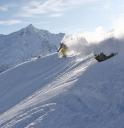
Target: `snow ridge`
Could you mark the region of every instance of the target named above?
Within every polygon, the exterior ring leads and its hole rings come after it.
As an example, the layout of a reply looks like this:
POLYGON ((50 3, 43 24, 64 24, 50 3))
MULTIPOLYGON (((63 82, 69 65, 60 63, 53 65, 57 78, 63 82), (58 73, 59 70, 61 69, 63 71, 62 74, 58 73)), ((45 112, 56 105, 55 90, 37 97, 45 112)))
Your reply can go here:
POLYGON ((0 72, 1 72, 11 67, 12 66, 16 65, 23 62, 31 59, 32 58, 36 57, 41 56, 41 57, 49 54, 56 51, 64 35, 63 33, 55 34, 53 34, 45 30, 40 30, 36 28, 32 25, 30 25, 18 31, 10 34, 8 35, 1 35, 0 38, 0 59, 1 57, 0 64, 0 72))

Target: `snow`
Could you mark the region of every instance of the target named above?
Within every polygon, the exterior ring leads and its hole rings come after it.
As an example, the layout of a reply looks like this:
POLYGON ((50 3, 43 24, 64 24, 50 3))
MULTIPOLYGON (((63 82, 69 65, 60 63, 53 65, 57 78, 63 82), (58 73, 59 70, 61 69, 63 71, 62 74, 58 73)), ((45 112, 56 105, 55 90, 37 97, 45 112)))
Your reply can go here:
POLYGON ((80 53, 82 56, 83 57, 87 56, 88 54, 92 53, 91 49, 90 48, 91 44, 90 46, 89 43, 87 41, 82 35, 78 34, 72 34, 70 35, 65 35, 61 42, 67 45, 68 46, 70 51, 73 51, 74 54, 76 54, 80 53))
POLYGON ((110 55, 112 53, 118 53, 123 52, 124 46, 124 37, 119 38, 113 37, 115 36, 110 36, 105 38, 99 42, 88 42, 83 35, 79 33, 80 34, 65 35, 62 41, 64 43, 68 46, 70 51, 74 54, 79 54, 82 56, 80 57, 85 57, 90 54, 95 53, 93 54, 98 54, 102 52, 106 54, 106 55, 110 55))
MULTIPOLYGON (((66 58, 59 58, 57 53, 51 54, 42 58, 34 59, 18 65, 12 68, 7 71, 0 74, 0 127, 3 128, 124 128, 124 121, 123 123, 124 116, 124 89, 123 85, 124 81, 124 64, 123 47, 124 49, 123 39, 119 40, 112 39, 108 39, 103 41, 97 45, 100 49, 107 45, 110 49, 115 50, 115 46, 119 47, 117 55, 112 58, 105 61, 99 63, 93 58, 92 49, 95 52, 97 46, 91 45, 87 47, 90 52, 86 52, 85 57, 81 54, 76 56, 70 56, 66 58), (116 41, 117 45, 112 45, 116 43, 116 41)), ((84 45, 85 47, 88 42, 85 42, 84 45)), ((73 41, 78 43, 79 39, 78 41, 73 41)))
POLYGON ((5 70, 10 68, 11 67, 26 61, 31 59, 32 58, 40 56, 45 56, 51 53, 56 51, 64 35, 63 33, 55 34, 49 32, 45 30, 40 30, 36 28, 32 25, 30 25, 18 31, 10 34, 8 35, 1 35, 0 38, 0 59, 1 57, 0 66, 0 72, 4 71, 5 70))

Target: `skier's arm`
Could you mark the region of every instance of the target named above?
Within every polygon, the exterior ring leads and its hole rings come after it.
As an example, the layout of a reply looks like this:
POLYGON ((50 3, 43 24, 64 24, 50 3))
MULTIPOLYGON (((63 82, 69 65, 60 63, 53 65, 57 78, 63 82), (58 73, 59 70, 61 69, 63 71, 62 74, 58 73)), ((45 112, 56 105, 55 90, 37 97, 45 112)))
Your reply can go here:
POLYGON ((62 47, 62 43, 57 51, 58 53, 62 47))
POLYGON ((61 47, 56 51, 59 52, 61 48, 61 47))

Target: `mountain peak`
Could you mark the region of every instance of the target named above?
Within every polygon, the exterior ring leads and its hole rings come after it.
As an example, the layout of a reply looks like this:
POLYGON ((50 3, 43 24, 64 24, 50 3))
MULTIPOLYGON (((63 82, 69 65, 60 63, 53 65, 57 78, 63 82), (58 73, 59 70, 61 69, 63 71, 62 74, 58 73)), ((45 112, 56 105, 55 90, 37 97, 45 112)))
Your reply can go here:
POLYGON ((32 25, 34 24, 30 24, 25 28, 36 28, 32 25))
POLYGON ((30 31, 35 30, 36 32, 37 28, 36 28, 31 24, 30 24, 24 29, 32 30, 30 31))
POLYGON ((25 33, 31 33, 38 32, 40 30, 38 29, 31 24, 29 24, 29 25, 25 27, 20 30, 19 29, 19 34, 20 32, 24 34, 25 33))

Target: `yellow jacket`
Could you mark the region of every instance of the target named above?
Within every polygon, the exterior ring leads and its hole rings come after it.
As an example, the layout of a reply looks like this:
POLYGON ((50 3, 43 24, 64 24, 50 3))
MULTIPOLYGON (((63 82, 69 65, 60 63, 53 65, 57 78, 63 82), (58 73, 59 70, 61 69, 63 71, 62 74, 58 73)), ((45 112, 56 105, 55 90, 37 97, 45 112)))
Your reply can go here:
POLYGON ((60 46, 59 50, 57 51, 61 53, 60 54, 63 56, 61 57, 66 57, 67 55, 67 53, 68 49, 66 45, 62 43, 60 46))

